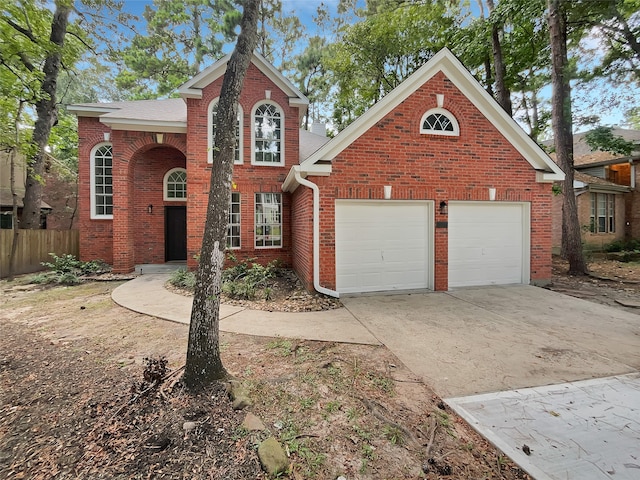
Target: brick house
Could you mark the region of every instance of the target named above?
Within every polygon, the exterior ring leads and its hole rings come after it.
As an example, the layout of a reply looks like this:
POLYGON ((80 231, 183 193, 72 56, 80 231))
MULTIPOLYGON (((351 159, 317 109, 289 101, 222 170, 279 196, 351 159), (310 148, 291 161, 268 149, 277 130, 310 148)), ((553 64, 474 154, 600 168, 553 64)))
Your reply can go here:
MULTIPOLYGON (((582 237, 585 248, 592 250, 600 250, 613 241, 627 239, 640 239, 640 194, 635 186, 640 184, 640 171, 637 167, 640 156, 636 154, 628 157, 601 151, 593 151, 585 139, 585 132, 573 136, 574 150, 574 184, 579 221, 582 228, 582 237)), ((560 252, 562 237, 562 195, 553 198, 553 252, 560 252)), ((640 144, 640 130, 614 129, 612 134, 640 144)))
MULTIPOLYGON (((293 267, 306 286, 331 295, 360 292, 425 289, 442 290, 469 285, 547 282, 551 276, 551 182, 563 179, 563 173, 498 105, 448 50, 443 50, 332 140, 298 129, 309 102, 296 88, 259 55, 253 57, 239 102, 238 135, 227 246, 240 256, 266 261, 276 258, 293 267)), ((213 154, 210 134, 215 127, 216 103, 228 57, 223 58, 178 89, 181 99, 77 105, 71 109, 79 116, 81 258, 101 258, 113 264, 115 271, 131 271, 136 264, 183 260, 192 268, 201 242, 213 154)))

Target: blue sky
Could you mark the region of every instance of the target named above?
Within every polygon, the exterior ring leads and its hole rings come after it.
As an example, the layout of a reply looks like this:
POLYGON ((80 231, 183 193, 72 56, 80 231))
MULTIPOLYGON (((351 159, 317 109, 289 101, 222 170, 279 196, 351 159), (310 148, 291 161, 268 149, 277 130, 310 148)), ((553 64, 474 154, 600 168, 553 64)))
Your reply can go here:
MULTIPOLYGON (((282 0, 284 13, 288 15, 295 13, 307 28, 308 33, 312 36, 317 28, 312 20, 318 6, 322 3, 328 7, 332 15, 336 15, 336 7, 339 0, 282 0)), ((574 106, 583 113, 589 113, 589 108, 584 106, 588 104, 589 97, 600 96, 626 96, 632 103, 640 94, 638 89, 625 87, 624 91, 617 92, 609 86, 602 86, 587 92, 574 89, 574 106)), ((604 111, 596 111, 592 112, 601 115, 601 124, 614 125, 622 123, 624 110, 632 105, 623 101, 621 106, 608 109, 604 111)), ((151 4, 152 0, 124 0, 124 10, 129 13, 140 16, 144 10, 145 5, 151 4)), ((550 96, 550 87, 543 90, 543 96, 550 96)), ((364 5, 364 0, 359 0, 360 4, 364 5)), ((228 49, 232 48, 231 44, 228 49)))

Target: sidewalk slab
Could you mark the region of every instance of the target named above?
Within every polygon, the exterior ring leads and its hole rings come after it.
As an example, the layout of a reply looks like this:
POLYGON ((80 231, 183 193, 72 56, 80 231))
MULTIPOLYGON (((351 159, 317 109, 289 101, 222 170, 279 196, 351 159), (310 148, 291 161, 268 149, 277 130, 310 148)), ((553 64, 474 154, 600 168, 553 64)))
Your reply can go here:
MULTIPOLYGON (((169 279, 169 274, 158 273, 139 276, 116 288, 112 293, 112 299, 119 305, 136 312, 183 324, 189 324, 190 320, 193 298, 171 292, 164 287, 165 282, 169 279)), ((220 318, 222 319, 242 311, 243 307, 227 305, 221 305, 220 312, 220 318)))
MULTIPOLYGON (((282 337, 311 340, 374 345, 381 345, 380 341, 374 336, 349 312, 345 308, 316 312, 293 313, 287 312, 271 312, 247 309, 243 307, 221 304, 220 309, 220 330, 226 332, 269 337, 282 337)), ((184 324, 189 325, 193 298, 177 294, 166 289, 164 285, 169 277, 168 273, 142 275, 116 288, 112 293, 112 299, 118 304, 133 311, 184 324)))
POLYGON ((350 313, 344 308, 323 311, 293 313, 285 312, 271 312, 247 309, 225 318, 220 323, 220 329, 227 332, 261 336, 273 336, 320 341, 374 345, 381 345, 380 341, 376 338, 350 313))
POLYGON ((600 479, 635 480, 640 479, 640 373, 612 377, 465 397, 452 398, 444 400, 480 433, 510 457, 537 480, 596 480, 600 479), (525 444, 530 450, 530 456, 522 450, 525 444))

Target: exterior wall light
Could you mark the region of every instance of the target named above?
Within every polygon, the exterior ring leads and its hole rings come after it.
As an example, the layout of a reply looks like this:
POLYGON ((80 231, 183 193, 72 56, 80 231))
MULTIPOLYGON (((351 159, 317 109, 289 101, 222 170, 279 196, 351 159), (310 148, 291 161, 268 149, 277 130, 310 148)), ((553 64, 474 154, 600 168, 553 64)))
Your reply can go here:
POLYGON ((442 215, 447 215, 448 211, 448 207, 446 201, 442 200, 439 205, 439 213, 442 215))
POLYGON ((148 213, 151 214, 153 213, 153 205, 151 204, 149 204, 147 208, 148 213))

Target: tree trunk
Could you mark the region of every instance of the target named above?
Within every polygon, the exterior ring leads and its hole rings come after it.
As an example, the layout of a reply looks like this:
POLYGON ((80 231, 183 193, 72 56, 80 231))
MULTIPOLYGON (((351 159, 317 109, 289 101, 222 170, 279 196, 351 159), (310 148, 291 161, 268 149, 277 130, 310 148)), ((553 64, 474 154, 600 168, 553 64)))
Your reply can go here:
POLYGON ((12 242, 9 260, 9 268, 7 280, 12 281, 15 274, 15 265, 17 248, 19 236, 18 205, 18 196, 16 188, 15 169, 15 161, 18 147, 20 140, 20 123, 24 105, 24 101, 19 101, 18 108, 14 120, 13 130, 15 135, 14 144, 9 152, 10 172, 10 189, 12 197, 12 242))
POLYGON ((189 389, 198 389, 227 376, 220 357, 219 342, 219 315, 222 271, 225 260, 225 250, 230 198, 232 182, 237 112, 237 104, 249 64, 257 42, 257 21, 259 0, 246 0, 244 4, 244 10, 241 23, 241 31, 234 50, 227 65, 219 100, 214 144, 218 148, 212 170, 206 220, 191 316, 187 355, 183 382, 189 389))
POLYGON ((45 149, 48 143, 51 129, 57 122, 57 108, 56 93, 57 81, 61 65, 62 49, 67 31, 69 16, 73 7, 64 0, 57 0, 52 22, 51 34, 49 40, 54 46, 45 59, 43 70, 44 77, 41 87, 41 97, 35 104, 37 116, 31 142, 34 146, 35 153, 28 163, 24 202, 22 215, 21 228, 28 229, 40 229, 40 223, 42 192, 45 157, 45 149))
POLYGON ((551 80, 553 89, 552 94, 552 118, 557 162, 565 174, 565 180, 563 186, 563 226, 562 251, 569 264, 569 273, 573 275, 583 275, 587 273, 587 268, 583 257, 581 233, 573 184, 574 178, 572 120, 570 81, 567 52, 567 31, 566 12, 562 9, 561 0, 548 0, 549 11, 548 16, 552 62, 551 80))
MULTIPOLYGON (((12 243, 9 260, 9 268, 7 280, 12 281, 15 274, 15 264, 18 241, 19 234, 18 215, 18 196, 16 192, 15 177, 15 160, 17 147, 15 145, 9 153, 10 169, 10 188, 12 196, 12 243)), ((16 138, 18 135, 18 130, 16 129, 16 138)), ((16 128, 19 127, 16 120, 16 128)), ((20 110, 23 108, 21 103, 20 110)), ((19 118, 20 114, 16 117, 19 118)))
MULTIPOLYGON (((512 107, 512 103, 510 95, 510 91, 506 84, 506 66, 504 61, 501 42, 502 26, 494 19, 490 19, 491 23, 492 49, 494 62, 496 89, 496 100, 511 118, 513 116, 512 107)), ((493 0, 486 0, 490 13, 494 11, 494 4, 493 0)))

